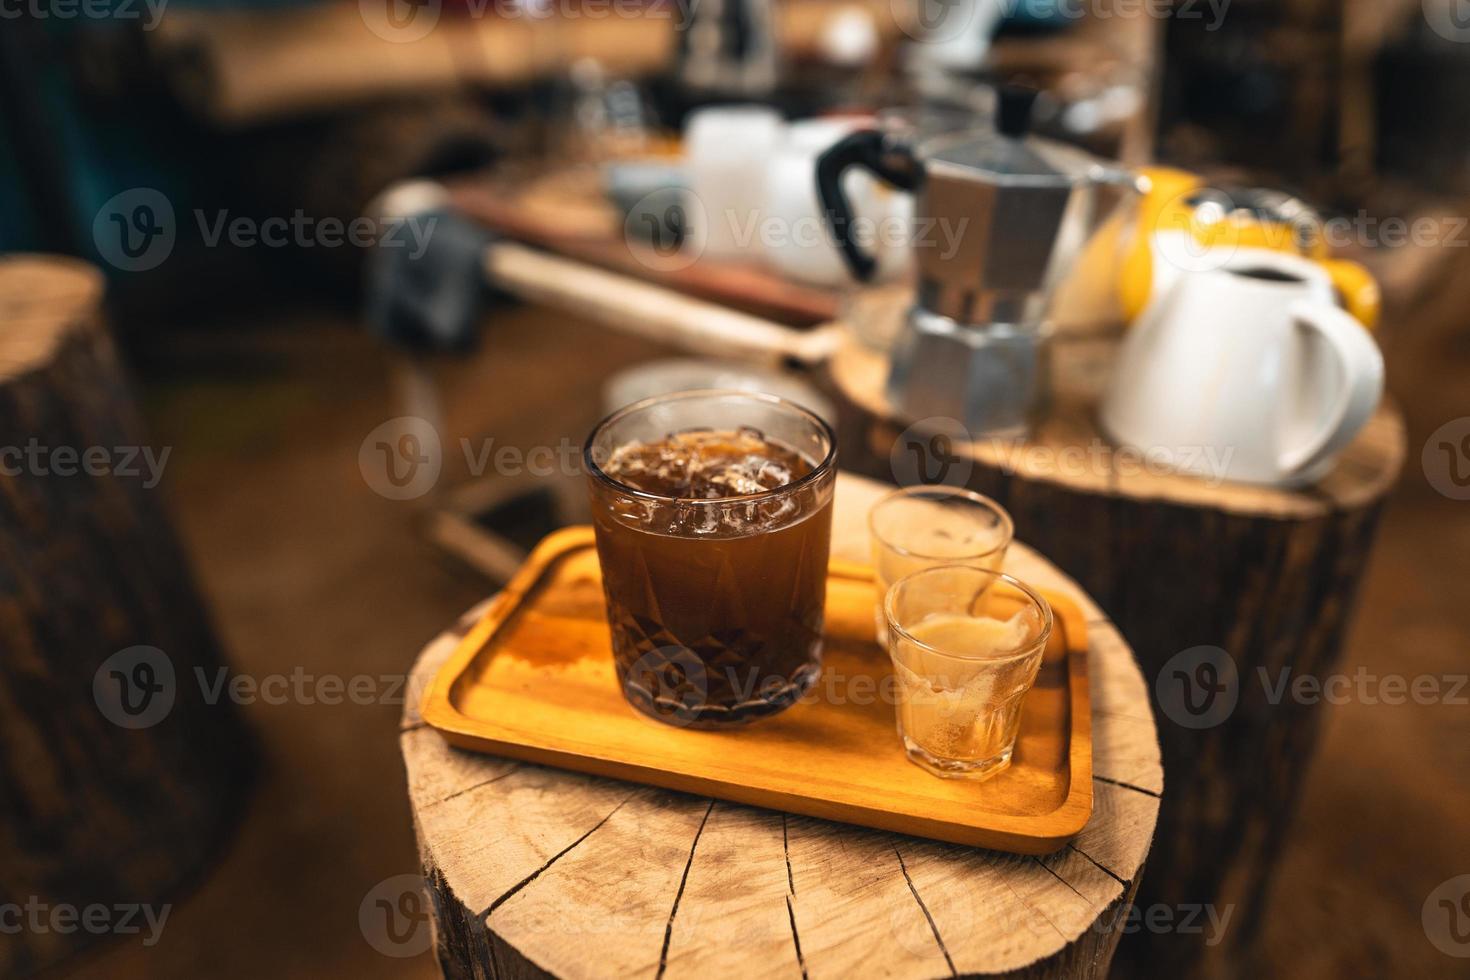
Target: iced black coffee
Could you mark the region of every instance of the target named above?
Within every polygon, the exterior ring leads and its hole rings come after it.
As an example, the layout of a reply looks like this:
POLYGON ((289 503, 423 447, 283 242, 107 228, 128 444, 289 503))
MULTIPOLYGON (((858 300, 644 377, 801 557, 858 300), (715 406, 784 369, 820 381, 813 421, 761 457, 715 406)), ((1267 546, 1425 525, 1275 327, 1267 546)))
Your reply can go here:
POLYGON ((779 712, 802 696, 819 674, 835 460, 832 432, 816 415, 775 397, 741 392, 707 391, 681 393, 635 404, 604 421, 587 442, 593 516, 618 680, 630 704, 652 717, 681 726, 711 728, 736 725, 779 712))

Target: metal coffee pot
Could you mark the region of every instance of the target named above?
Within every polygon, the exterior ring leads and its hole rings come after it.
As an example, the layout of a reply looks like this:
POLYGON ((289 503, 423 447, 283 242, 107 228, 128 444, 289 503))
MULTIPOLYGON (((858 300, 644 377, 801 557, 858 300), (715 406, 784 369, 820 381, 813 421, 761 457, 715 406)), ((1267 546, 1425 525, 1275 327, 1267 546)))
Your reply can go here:
POLYGON ((960 420, 972 435, 1024 435, 1049 393, 1044 345, 1049 332, 1047 316, 1054 291, 1097 226, 1140 185, 1137 177, 1070 147, 1026 135, 1034 91, 1003 89, 993 129, 924 136, 921 128, 887 125, 852 133, 829 149, 817 162, 816 179, 826 218, 852 274, 863 282, 871 278, 876 263, 862 248, 842 179, 848 167, 863 167, 897 188, 917 194, 911 246, 917 277, 915 301, 893 353, 887 393, 891 404, 913 420, 939 416, 960 420))

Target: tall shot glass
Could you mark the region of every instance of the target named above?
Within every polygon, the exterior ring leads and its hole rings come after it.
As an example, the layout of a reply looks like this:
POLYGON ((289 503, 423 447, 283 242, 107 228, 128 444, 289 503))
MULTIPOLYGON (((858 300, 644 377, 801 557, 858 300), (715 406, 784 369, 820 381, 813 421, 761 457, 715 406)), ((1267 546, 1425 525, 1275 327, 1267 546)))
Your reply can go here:
POLYGON ((875 619, 878 643, 887 647, 888 627, 882 612, 882 598, 894 582, 913 572, 943 564, 963 564, 1000 571, 1013 536, 1013 522, 1007 511, 991 498, 968 490, 942 486, 918 486, 896 490, 878 501, 869 511, 869 526, 878 596, 875 619))
POLYGON ((895 672, 896 718, 899 735, 910 760, 940 777, 987 778, 1009 766, 1020 726, 1023 699, 1034 683, 1053 627, 1052 609, 1034 590, 1007 574, 968 566, 946 565, 922 570, 900 579, 888 591, 882 606, 890 634, 888 648, 895 672))

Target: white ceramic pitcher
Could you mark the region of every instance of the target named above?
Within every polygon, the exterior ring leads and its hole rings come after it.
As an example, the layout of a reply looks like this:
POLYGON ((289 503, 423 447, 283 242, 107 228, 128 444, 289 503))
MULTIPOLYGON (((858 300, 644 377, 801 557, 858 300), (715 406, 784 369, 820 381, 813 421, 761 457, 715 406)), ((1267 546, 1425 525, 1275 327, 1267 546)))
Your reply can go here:
POLYGON ((1240 249, 1211 270, 1184 273, 1142 313, 1125 338, 1101 415, 1102 426, 1117 441, 1183 470, 1210 478, 1296 486, 1317 479, 1370 418, 1383 392, 1383 359, 1369 332, 1337 305, 1331 282, 1319 266, 1298 257, 1264 250, 1240 249))

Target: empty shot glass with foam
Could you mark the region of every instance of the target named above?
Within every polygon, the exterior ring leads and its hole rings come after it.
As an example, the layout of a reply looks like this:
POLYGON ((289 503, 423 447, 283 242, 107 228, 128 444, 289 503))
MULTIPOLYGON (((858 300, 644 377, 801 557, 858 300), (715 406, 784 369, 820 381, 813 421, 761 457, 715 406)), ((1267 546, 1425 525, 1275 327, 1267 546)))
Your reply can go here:
POLYGON ((1046 601, 1031 588, 1009 575, 972 566, 942 565, 915 572, 897 581, 886 593, 882 608, 889 632, 888 648, 895 674, 896 720, 899 735, 909 759, 940 777, 985 778, 1004 770, 1010 763, 1018 735, 1024 698, 1034 683, 1053 628, 1053 613, 1046 601))

